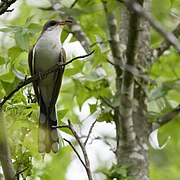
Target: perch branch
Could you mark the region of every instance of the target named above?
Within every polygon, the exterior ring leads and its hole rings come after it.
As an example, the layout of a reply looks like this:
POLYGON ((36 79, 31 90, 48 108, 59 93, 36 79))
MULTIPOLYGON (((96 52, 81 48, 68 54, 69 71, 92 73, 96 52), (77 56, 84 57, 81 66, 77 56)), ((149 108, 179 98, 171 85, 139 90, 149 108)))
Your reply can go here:
POLYGON ((76 57, 65 63, 58 64, 54 67, 47 70, 43 72, 42 73, 40 78, 39 73, 29 78, 24 80, 25 81, 20 82, 16 89, 15 89, 9 94, 5 97, 4 98, 0 104, 0 109, 4 104, 8 99, 9 99, 20 89, 26 85, 31 83, 32 82, 36 80, 44 79, 46 76, 62 67, 63 66, 65 66, 69 64, 78 59, 84 58, 89 56, 95 52, 93 51, 89 53, 89 54, 81 56, 76 57))

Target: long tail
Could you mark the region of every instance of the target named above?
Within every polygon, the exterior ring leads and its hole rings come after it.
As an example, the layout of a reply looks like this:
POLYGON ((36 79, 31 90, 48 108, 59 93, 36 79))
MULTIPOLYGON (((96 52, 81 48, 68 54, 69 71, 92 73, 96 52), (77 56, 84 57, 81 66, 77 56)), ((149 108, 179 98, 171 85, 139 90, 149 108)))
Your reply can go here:
POLYGON ((43 152, 50 153, 51 149, 54 153, 57 153, 59 150, 59 141, 58 130, 51 127, 57 125, 57 120, 55 106, 53 109, 49 114, 44 106, 40 106, 40 110, 39 125, 38 143, 38 151, 41 153, 45 153, 43 152))

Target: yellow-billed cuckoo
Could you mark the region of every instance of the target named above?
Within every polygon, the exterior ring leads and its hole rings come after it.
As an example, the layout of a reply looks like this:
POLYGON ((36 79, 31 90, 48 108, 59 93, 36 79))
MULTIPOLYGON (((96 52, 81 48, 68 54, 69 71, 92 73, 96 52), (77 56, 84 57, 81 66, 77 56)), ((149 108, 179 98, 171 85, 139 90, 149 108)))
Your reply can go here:
MULTIPOLYGON (((58 96, 61 84, 64 69, 63 67, 56 71, 50 74, 45 78, 33 82, 34 91, 35 91, 36 98, 40 107, 39 125, 38 140, 38 149, 40 153, 44 152, 48 153, 52 150, 55 153, 57 153, 59 149, 59 141, 58 130, 51 127, 57 125, 57 120, 55 106, 58 96)), ((66 55, 61 43, 60 38, 61 33, 63 28, 67 23, 71 23, 72 22, 69 20, 58 21, 52 20, 47 22, 44 26, 41 34, 39 38, 36 43, 30 51, 28 58, 30 71, 31 75, 35 75, 55 66, 56 64, 61 62, 64 63, 66 59, 66 55)))

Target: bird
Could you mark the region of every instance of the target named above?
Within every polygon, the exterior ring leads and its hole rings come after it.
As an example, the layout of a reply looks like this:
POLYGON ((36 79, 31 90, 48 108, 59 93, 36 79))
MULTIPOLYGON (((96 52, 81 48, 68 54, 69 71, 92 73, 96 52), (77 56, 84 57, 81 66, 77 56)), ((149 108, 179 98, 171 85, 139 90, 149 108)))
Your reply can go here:
POLYGON ((32 82, 35 95, 37 102, 40 107, 39 120, 38 125, 39 123, 38 136, 38 149, 39 153, 50 153, 51 151, 56 154, 59 150, 60 146, 58 131, 57 129, 53 128, 53 126, 57 126, 57 118, 56 109, 55 105, 58 97, 61 85, 64 69, 63 65, 61 68, 45 77, 46 78, 41 79, 41 73, 46 70, 50 68, 54 67, 59 63, 66 63, 66 54, 61 42, 60 37, 63 29, 66 24, 72 23, 72 20, 63 20, 59 21, 55 20, 50 20, 44 24, 41 34, 37 41, 33 46, 29 52, 28 56, 28 60, 31 77, 32 76, 39 73, 40 79, 32 82))

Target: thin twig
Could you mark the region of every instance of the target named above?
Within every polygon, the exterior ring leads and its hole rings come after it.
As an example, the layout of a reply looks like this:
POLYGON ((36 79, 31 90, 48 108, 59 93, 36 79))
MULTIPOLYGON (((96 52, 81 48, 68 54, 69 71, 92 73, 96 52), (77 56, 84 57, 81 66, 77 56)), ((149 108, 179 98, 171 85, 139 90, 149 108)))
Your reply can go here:
POLYGON ((89 139, 90 135, 92 132, 94 126, 98 120, 96 119, 92 124, 89 130, 88 134, 84 143, 85 147, 87 143, 87 142, 89 139))
POLYGON ((89 54, 81 56, 76 57, 65 63, 58 64, 54 67, 51 68, 47 70, 42 72, 41 74, 41 78, 39 75, 39 73, 38 73, 33 76, 29 78, 24 80, 25 81, 20 82, 18 86, 16 87, 18 88, 16 88, 5 97, 4 98, 0 104, 0 107, 2 107, 6 101, 12 97, 17 91, 26 85, 31 83, 32 82, 36 80, 44 79, 46 76, 62 67, 63 66, 65 66, 69 64, 78 59, 81 59, 89 56, 95 52, 93 51, 89 53, 89 54))
MULTIPOLYGON (((68 125, 54 126, 52 127, 55 128, 69 128, 77 141, 82 151, 84 157, 85 165, 86 166, 84 166, 84 162, 83 161, 83 166, 85 167, 86 172, 89 180, 93 180, 91 171, 90 167, 90 163, 87 153, 86 148, 84 144, 81 140, 81 139, 75 130, 70 120, 68 120, 68 125)), ((76 152, 78 154, 78 158, 80 156, 76 150, 75 149, 75 154, 76 152)))
POLYGON ((74 129, 72 124, 70 120, 68 120, 68 125, 70 129, 77 141, 80 146, 83 153, 86 166, 86 170, 89 180, 92 180, 92 176, 90 168, 90 164, 86 149, 83 142, 82 143, 81 139, 77 133, 74 129))
POLYGON ((104 103, 112 109, 115 110, 117 108, 113 106, 112 106, 110 102, 106 99, 104 97, 100 96, 100 97, 104 103))
POLYGON ((74 7, 78 0, 75 0, 70 7, 71 8, 73 8, 74 7))
POLYGON ((86 169, 86 165, 77 151, 73 145, 70 141, 64 138, 62 139, 67 142, 71 147, 75 153, 78 157, 85 169, 86 169))
POLYGON ((23 169, 22 170, 17 172, 16 174, 16 178, 18 176, 29 168, 30 167, 27 167, 23 169))

